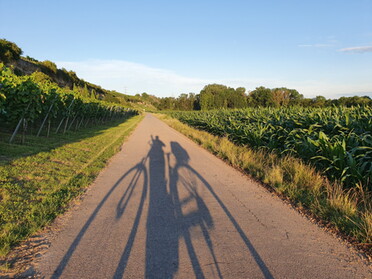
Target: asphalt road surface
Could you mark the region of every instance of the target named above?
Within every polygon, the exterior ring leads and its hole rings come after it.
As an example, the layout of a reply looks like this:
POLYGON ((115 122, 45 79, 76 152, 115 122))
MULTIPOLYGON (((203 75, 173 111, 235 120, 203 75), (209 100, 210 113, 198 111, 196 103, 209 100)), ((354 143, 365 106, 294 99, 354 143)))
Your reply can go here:
POLYGON ((232 168, 206 151, 153 116, 148 114, 123 146, 122 151, 113 157, 108 166, 98 177, 77 209, 70 213, 62 228, 51 241, 51 246, 40 259, 36 269, 46 278, 372 278, 371 267, 363 263, 355 252, 337 239, 309 221, 264 188, 232 168))

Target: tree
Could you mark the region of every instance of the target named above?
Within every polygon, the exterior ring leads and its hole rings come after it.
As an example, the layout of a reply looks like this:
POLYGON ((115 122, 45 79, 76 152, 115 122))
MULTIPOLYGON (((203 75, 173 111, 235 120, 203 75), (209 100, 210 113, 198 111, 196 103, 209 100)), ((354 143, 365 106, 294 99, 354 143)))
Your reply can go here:
POLYGON ((304 97, 304 96, 297 91, 298 90, 292 89, 288 89, 290 94, 290 100, 289 104, 292 105, 298 105, 304 97))
POLYGON ((182 93, 176 100, 175 108, 178 110, 190 110, 191 105, 190 107, 188 100, 188 95, 186 93, 182 93))
POLYGON ((321 95, 317 96, 312 100, 313 101, 312 104, 314 107, 324 107, 326 103, 327 99, 323 96, 319 96, 321 95))
POLYGON ((145 92, 144 91, 141 95, 141 96, 144 100, 148 100, 150 96, 148 96, 150 95, 145 92))
POLYGON ((246 106, 247 102, 245 92, 245 88, 241 87, 236 89, 219 84, 209 84, 204 87, 201 91, 199 96, 200 102, 200 108, 203 110, 213 109, 230 108, 241 108, 246 106))
POLYGON ((236 90, 236 94, 237 93, 243 96, 245 96, 246 89, 243 87, 240 87, 236 88, 235 92, 236 90))
POLYGON ((303 95, 298 93, 298 91, 294 89, 290 89, 283 87, 281 88, 276 88, 272 89, 272 98, 274 105, 278 107, 278 106, 295 105, 299 103, 299 102, 303 97, 303 95))
POLYGON ((289 101, 289 93, 287 89, 285 88, 276 88, 272 89, 272 97, 273 103, 276 107, 288 105, 289 101))
POLYGON ((251 99, 250 102, 252 105, 257 106, 261 106, 265 107, 270 106, 274 106, 275 104, 273 99, 273 95, 271 89, 260 86, 262 87, 258 87, 254 90, 250 92, 249 97, 251 99))
POLYGON ((200 99, 200 94, 195 95, 194 93, 190 93, 190 94, 194 94, 195 98, 194 99, 193 106, 193 110, 201 110, 200 99))
POLYGON ((336 105, 351 107, 352 106, 358 106, 370 105, 372 104, 372 100, 371 99, 369 96, 362 96, 364 97, 358 96, 355 96, 351 97, 340 97, 340 98, 336 100, 332 100, 332 103, 336 105))
POLYGON ((166 98, 161 98, 159 104, 157 104, 157 108, 161 110, 173 110, 175 107, 175 102, 176 102, 175 98, 171 97, 164 97, 166 98))
POLYGON ((0 61, 4 62, 4 64, 7 64, 17 60, 20 59, 20 56, 23 52, 15 43, 8 41, 4 39, 0 39, 0 61))
POLYGON ((210 85, 206 85, 201 91, 200 94, 201 104, 201 108, 202 110, 219 108, 227 108, 227 96, 228 87, 224 85, 218 84, 208 84, 210 85))
POLYGON ((203 92, 201 92, 199 96, 200 96, 200 106, 201 110, 208 110, 213 108, 214 106, 214 98, 212 93, 205 91, 203 92))
POLYGON ((227 97, 227 107, 230 108, 243 108, 247 106, 247 100, 245 94, 245 88, 241 87, 240 87, 235 90, 233 88, 229 88, 227 92, 228 92, 227 97))

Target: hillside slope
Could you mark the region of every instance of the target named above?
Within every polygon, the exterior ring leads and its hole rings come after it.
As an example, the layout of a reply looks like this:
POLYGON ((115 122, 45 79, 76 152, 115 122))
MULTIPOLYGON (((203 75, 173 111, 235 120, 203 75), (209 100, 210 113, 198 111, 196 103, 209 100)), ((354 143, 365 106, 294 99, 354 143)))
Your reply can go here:
MULTIPOLYGON (((47 80, 55 83, 60 87, 78 91, 80 95, 87 97, 94 97, 95 99, 123 105, 129 107, 141 110, 156 110, 154 104, 158 101, 156 97, 152 98, 145 98, 138 94, 135 96, 123 94, 112 90, 107 90, 98 85, 86 81, 78 77, 74 71, 63 69, 58 69, 55 63, 48 60, 40 61, 28 56, 24 57, 20 55, 24 52, 14 43, 4 39, 0 39, 0 62, 13 68, 14 73, 20 76, 30 75, 36 73, 37 77, 40 81, 45 81, 47 80)), ((146 96, 150 96, 147 93, 146 96)))

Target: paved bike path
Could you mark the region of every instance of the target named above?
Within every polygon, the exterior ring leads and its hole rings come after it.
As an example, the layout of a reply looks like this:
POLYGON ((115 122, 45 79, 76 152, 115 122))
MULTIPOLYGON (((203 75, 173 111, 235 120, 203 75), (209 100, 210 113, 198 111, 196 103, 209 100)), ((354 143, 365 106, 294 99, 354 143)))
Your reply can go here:
POLYGON ((317 227, 265 189, 198 146, 153 116, 148 114, 123 146, 121 151, 112 158, 108 166, 98 177, 87 193, 80 205, 66 219, 61 229, 52 239, 50 248, 40 259, 36 268, 45 278, 367 278, 372 276, 371 268, 360 261, 358 256, 341 242, 317 227))

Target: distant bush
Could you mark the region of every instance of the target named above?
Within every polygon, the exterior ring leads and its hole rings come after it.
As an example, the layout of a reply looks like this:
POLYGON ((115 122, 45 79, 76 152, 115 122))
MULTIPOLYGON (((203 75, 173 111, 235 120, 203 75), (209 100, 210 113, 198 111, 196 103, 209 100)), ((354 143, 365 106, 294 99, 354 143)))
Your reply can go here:
POLYGON ((36 59, 29 56, 26 56, 25 59, 32 62, 41 62, 36 59))
POLYGON ((57 68, 56 64, 48 60, 46 60, 42 62, 38 62, 41 63, 39 64, 45 67, 48 71, 50 71, 55 74, 57 73, 57 68))
POLYGON ((8 41, 4 39, 0 39, 0 61, 4 62, 6 64, 16 60, 20 59, 20 56, 23 52, 15 43, 8 41))
POLYGON ((114 96, 110 94, 106 94, 104 98, 103 99, 104 101, 114 103, 120 103, 120 101, 114 96))
POLYGON ((70 70, 69 72, 68 70, 68 75, 70 78, 72 83, 78 83, 80 80, 76 74, 76 72, 70 70))
POLYGON ((74 82, 72 82, 68 72, 65 68, 61 68, 63 69, 58 69, 57 72, 57 76, 62 80, 66 82, 66 84, 71 83, 71 84, 74 82))

